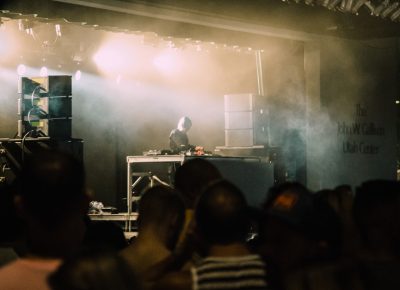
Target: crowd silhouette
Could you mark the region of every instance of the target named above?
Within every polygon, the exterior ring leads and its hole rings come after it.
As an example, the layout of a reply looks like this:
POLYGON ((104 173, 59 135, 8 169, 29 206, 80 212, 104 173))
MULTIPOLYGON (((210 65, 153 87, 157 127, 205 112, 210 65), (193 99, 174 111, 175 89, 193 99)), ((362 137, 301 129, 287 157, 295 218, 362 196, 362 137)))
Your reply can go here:
POLYGON ((1 185, 0 190, 0 290, 59 290, 216 289, 335 290, 344 289, 361 290, 400 289, 400 220, 400 183, 392 180, 369 180, 355 188, 345 185, 313 192, 300 183, 287 182, 273 186, 265 194, 264 202, 255 208, 247 205, 245 194, 204 158, 191 159, 177 169, 173 188, 161 184, 147 189, 140 195, 137 237, 127 240, 121 227, 113 222, 93 222, 87 215, 90 197, 86 190, 83 164, 67 154, 52 150, 44 150, 26 158, 21 174, 12 185, 1 185))

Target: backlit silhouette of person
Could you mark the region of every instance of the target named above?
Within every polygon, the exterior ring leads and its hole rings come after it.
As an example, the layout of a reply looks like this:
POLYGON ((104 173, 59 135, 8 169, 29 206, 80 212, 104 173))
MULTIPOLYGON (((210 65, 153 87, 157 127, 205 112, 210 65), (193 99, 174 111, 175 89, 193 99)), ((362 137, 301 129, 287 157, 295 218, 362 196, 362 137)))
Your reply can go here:
POLYGON ((178 123, 177 128, 172 130, 169 137, 169 142, 170 148, 173 152, 174 153, 178 153, 183 151, 187 151, 195 149, 195 146, 191 145, 190 146, 189 139, 187 133, 190 129, 192 125, 192 122, 188 117, 184 116, 186 117, 181 117, 178 123))

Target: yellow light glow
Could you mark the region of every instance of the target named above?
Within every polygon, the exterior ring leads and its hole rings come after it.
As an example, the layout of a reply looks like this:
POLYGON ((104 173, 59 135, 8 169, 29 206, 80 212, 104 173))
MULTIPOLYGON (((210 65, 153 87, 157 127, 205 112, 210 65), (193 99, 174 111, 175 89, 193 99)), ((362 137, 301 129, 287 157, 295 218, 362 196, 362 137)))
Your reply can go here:
POLYGON ((137 57, 139 45, 137 39, 131 37, 123 36, 118 36, 109 39, 104 43, 93 57, 93 59, 100 70, 104 73, 110 75, 116 75, 130 69, 135 65, 135 61, 137 57))
POLYGON ((119 85, 121 83, 122 77, 121 75, 118 75, 116 79, 116 83, 119 85))
POLYGON ((79 81, 81 78, 82 74, 80 70, 77 70, 75 74, 75 80, 79 81))
POLYGON ((181 69, 181 59, 179 56, 177 51, 169 49, 165 50, 163 50, 158 56, 154 58, 153 63, 158 70, 164 73, 169 74, 178 73, 181 69))
POLYGON ((17 50, 15 39, 15 37, 12 37, 12 33, 9 28, 9 27, 4 26, 6 25, 4 24, 1 26, 5 28, 0 29, 0 61, 2 60, 6 61, 7 60, 13 56, 17 50))
POLYGON ((40 76, 43 77, 47 77, 48 75, 48 71, 47 67, 43 66, 42 68, 41 66, 40 72, 40 76))
POLYGON ((23 64, 19 64, 17 68, 17 73, 19 76, 23 76, 26 72, 26 66, 23 64))

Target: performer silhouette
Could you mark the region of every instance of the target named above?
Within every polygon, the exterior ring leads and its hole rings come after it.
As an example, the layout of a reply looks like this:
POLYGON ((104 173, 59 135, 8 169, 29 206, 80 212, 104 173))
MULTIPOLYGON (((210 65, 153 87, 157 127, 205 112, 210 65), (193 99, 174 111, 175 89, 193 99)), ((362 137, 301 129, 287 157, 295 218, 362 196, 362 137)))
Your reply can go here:
POLYGON ((177 128, 172 130, 169 137, 169 142, 170 148, 173 152, 174 153, 179 153, 183 151, 187 151, 194 150, 196 146, 190 145, 189 140, 187 133, 190 129, 192 125, 191 121, 188 117, 184 116, 185 117, 181 117, 178 123, 177 128))

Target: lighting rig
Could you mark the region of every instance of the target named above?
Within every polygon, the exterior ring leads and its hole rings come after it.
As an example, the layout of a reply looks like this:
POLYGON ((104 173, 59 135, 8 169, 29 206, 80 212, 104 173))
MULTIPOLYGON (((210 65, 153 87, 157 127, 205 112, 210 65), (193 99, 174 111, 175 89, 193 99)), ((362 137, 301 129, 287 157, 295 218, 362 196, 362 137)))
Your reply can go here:
POLYGON ((298 4, 302 2, 307 5, 312 6, 321 6, 326 8, 330 10, 337 11, 345 13, 349 13, 358 15, 361 8, 365 7, 371 16, 379 17, 383 19, 390 19, 391 21, 398 22, 400 21, 400 2, 393 0, 383 0, 379 1, 365 0, 303 0, 283 0, 283 2, 294 2, 298 4))

